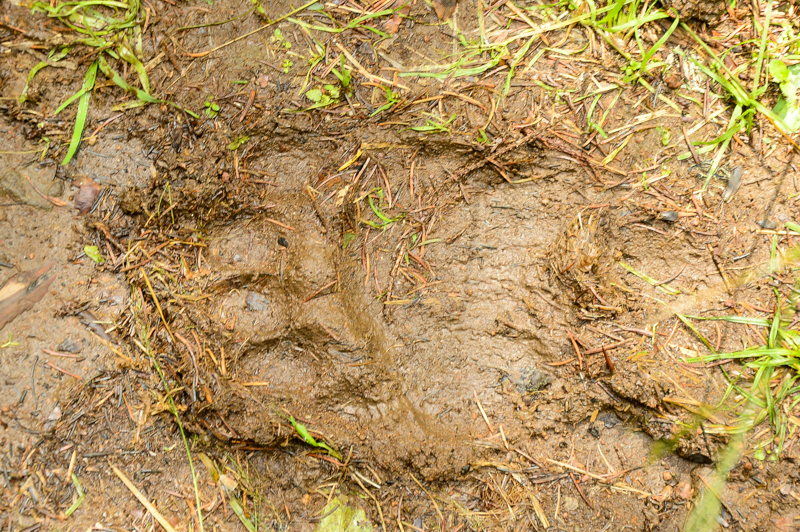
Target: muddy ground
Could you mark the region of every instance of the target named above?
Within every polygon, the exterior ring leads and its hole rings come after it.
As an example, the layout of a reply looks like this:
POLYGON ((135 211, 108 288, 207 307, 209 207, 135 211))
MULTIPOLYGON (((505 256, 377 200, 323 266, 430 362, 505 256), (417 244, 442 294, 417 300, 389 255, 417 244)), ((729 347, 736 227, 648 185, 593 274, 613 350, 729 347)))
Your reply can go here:
MULTIPOLYGON (((365 30, 313 35, 329 50, 315 76, 339 64, 339 45, 369 72, 395 82, 403 104, 370 118, 386 94, 355 69, 353 97, 320 110, 297 112, 311 103, 298 94, 308 68, 268 29, 202 57, 191 57, 265 24, 256 12, 227 24, 188 30, 176 28, 231 18, 252 8, 251 2, 157 2, 149 3, 143 51, 155 93, 199 114, 198 119, 165 104, 121 112, 111 107, 131 98, 101 76, 93 93, 84 140, 73 162, 61 167, 76 110, 52 117, 55 107, 80 88, 88 57, 74 69, 46 68, 37 75, 24 105, 17 101, 30 70, 65 27, 12 2, 1 4, 0 127, 4 141, 0 175, 0 280, 52 261, 52 283, 43 298, 0 329, 0 415, 4 489, 0 525, 9 530, 148 530, 158 525, 111 468, 119 467, 177 530, 199 529, 189 458, 169 403, 173 398, 194 460, 205 527, 224 530, 244 529, 217 480, 199 458, 201 452, 239 483, 233 492, 262 530, 313 530, 334 494, 363 509, 376 530, 680 530, 728 438, 706 428, 701 406, 718 404, 728 385, 719 365, 681 361, 708 349, 674 314, 770 316, 775 306, 774 289, 791 294, 792 270, 762 274, 774 238, 782 250, 798 242, 781 224, 798 218, 798 173, 791 149, 762 122, 753 136, 737 135, 722 167, 742 169, 741 187, 728 199, 726 177, 713 178, 707 191, 693 161, 676 159, 687 150, 683 130, 699 141, 715 137, 725 120, 680 95, 704 96, 685 71, 680 89, 662 88, 676 110, 640 86, 622 85, 617 55, 582 26, 546 33, 553 48, 584 51, 571 57, 549 52, 529 68, 519 68, 503 98, 508 63, 475 76, 447 79, 396 77, 453 52, 458 42, 424 2, 415 2, 390 39, 379 43, 365 30), (612 109, 604 125, 610 141, 588 128, 587 107, 598 92, 600 109, 612 109), (289 420, 290 415, 335 451, 304 444, 289 420), (427 124, 433 112, 450 134, 409 130, 427 124), (68 518, 64 513, 77 499, 72 472, 85 490, 85 500, 68 518), (627 272, 620 263, 668 284, 654 286, 627 272), (91 210, 83 215, 72 205, 91 193, 91 210), (201 112, 210 97, 219 105, 218 117, 201 112), (96 246, 105 262, 92 261, 84 246, 96 246), (609 163, 601 162, 631 133, 626 145, 609 163)), ((779 460, 756 460, 752 448, 738 461, 723 492, 719 526, 734 530, 798 530, 800 513, 795 426, 779 460)), ((719 352, 759 343, 759 331, 724 322, 695 322, 719 352)), ((476 34, 476 0, 462 0, 453 18, 459 29, 476 34)), ((294 52, 304 54, 311 40, 296 24, 278 24, 294 52)), ((283 0, 263 5, 270 20, 296 8, 283 0)), ((776 452, 767 423, 751 438, 776 452)), ((732 424, 736 413, 722 405, 713 419, 732 424)), ((667 48, 685 45, 685 35, 675 34, 667 48)), ((718 28, 736 23, 725 13, 718 28)))

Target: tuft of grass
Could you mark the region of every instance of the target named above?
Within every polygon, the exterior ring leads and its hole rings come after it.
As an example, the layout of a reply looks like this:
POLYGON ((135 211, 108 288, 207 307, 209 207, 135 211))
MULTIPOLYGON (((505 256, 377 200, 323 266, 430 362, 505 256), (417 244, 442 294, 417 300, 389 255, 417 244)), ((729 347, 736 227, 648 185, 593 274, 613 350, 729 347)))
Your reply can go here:
POLYGON ((684 527, 685 532, 703 532, 715 528, 723 502, 721 496, 729 473, 744 455, 751 451, 757 460, 779 460, 786 441, 794 436, 800 426, 800 419, 793 413, 800 403, 800 336, 795 317, 800 299, 800 282, 796 281, 789 298, 783 302, 779 292, 775 289, 775 311, 771 319, 737 316, 708 317, 702 316, 677 316, 697 334, 712 354, 685 359, 690 363, 703 363, 730 359, 742 361, 744 371, 732 376, 720 365, 728 381, 728 387, 717 409, 728 403, 734 391, 738 396, 735 403, 743 404, 736 421, 731 424, 705 424, 704 428, 710 432, 730 434, 732 439, 720 454, 714 474, 710 479, 702 478, 705 488, 699 495, 684 527), (717 353, 711 344, 689 321, 721 321, 766 329, 766 341, 764 345, 751 346, 736 352, 717 353), (764 440, 748 444, 747 436, 766 420, 773 431, 764 440))
POLYGON ((628 65, 624 68, 625 75, 623 79, 626 83, 633 82, 655 70, 663 68, 666 63, 660 62, 650 64, 650 60, 663 46, 679 25, 679 18, 675 17, 670 27, 649 49, 645 50, 642 38, 641 31, 646 24, 671 17, 664 9, 655 9, 653 4, 639 0, 616 0, 605 8, 605 16, 598 20, 601 10, 597 9, 594 0, 586 0, 590 14, 589 19, 580 23, 590 28, 628 61, 628 65), (635 40, 638 50, 638 57, 626 51, 627 44, 631 39, 635 40))
POLYGON ((793 319, 797 311, 797 297, 792 298, 782 305, 780 295, 776 289, 776 311, 771 319, 736 316, 711 317, 689 316, 681 317, 685 324, 690 319, 700 321, 716 320, 765 328, 768 332, 766 345, 752 346, 737 352, 715 353, 710 343, 693 326, 692 329, 711 350, 712 354, 686 359, 691 363, 733 359, 743 361, 744 373, 751 374, 748 378, 743 374, 734 379, 725 372, 730 384, 724 400, 734 391, 747 403, 751 404, 750 415, 741 417, 735 425, 715 427, 717 431, 728 433, 745 433, 768 419, 777 438, 777 448, 771 459, 777 460, 782 452, 789 428, 789 419, 800 400, 800 334, 793 319), (740 382, 750 380, 749 388, 740 382))
MULTIPOLYGON (((48 61, 39 62, 29 73, 27 82, 19 98, 21 103, 26 101, 29 87, 36 73, 47 66, 64 60, 81 45, 96 49, 97 59, 91 63, 85 74, 82 88, 59 106, 54 114, 58 114, 78 99, 78 108, 73 132, 67 153, 61 164, 67 165, 78 149, 87 119, 91 92, 94 87, 98 69, 116 85, 137 99, 116 105, 113 110, 125 110, 153 103, 164 103, 182 109, 176 104, 153 97, 150 81, 142 60, 142 27, 145 17, 139 0, 79 0, 75 1, 34 2, 31 8, 33 13, 42 13, 58 21, 81 36, 51 51, 48 61), (108 62, 108 58, 127 63, 136 72, 140 87, 135 87, 127 83, 108 62)), ((196 118, 196 114, 189 110, 184 111, 196 118)))

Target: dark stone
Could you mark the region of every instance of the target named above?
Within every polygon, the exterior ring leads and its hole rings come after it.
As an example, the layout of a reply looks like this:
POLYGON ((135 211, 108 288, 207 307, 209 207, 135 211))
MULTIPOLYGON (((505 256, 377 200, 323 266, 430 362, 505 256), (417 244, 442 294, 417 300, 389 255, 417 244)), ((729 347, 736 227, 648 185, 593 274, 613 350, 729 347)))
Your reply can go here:
POLYGON ((76 342, 68 338, 61 342, 57 347, 57 351, 70 353, 75 354, 82 352, 83 347, 80 342, 76 342))

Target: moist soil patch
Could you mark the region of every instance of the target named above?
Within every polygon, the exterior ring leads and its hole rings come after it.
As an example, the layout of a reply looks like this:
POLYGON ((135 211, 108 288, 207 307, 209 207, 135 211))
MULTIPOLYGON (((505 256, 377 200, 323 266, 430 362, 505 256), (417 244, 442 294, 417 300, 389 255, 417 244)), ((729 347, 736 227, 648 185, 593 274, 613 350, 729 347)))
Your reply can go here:
MULTIPOLYGON (((319 3, 304 12, 288 2, 170 2, 145 2, 140 53, 159 103, 137 106, 135 96, 98 74, 80 147, 70 163, 63 165, 76 114, 75 105, 55 116, 55 108, 80 89, 93 55, 70 55, 73 63, 41 69, 19 103, 31 69, 71 31, 59 21, 10 2, 0 6, 0 129, 5 140, 0 166, 0 280, 24 279, 23 296, 0 298, 0 405, 3 499, 0 524, 10 530, 136 530, 166 528, 193 530, 216 529, 322 530, 337 511, 385 530, 681 530, 731 436, 715 427, 735 424, 738 413, 725 402, 731 372, 746 372, 739 361, 685 362, 713 351, 730 352, 767 342, 768 330, 721 321, 684 321, 678 316, 774 316, 777 292, 784 302, 793 292, 791 250, 798 237, 781 223, 797 219, 797 174, 791 146, 775 134, 770 148, 761 144, 762 122, 751 137, 738 134, 718 173, 705 182, 707 167, 677 157, 688 150, 683 136, 714 136, 708 105, 659 80, 657 93, 621 81, 622 60, 586 26, 550 29, 509 76, 520 41, 490 67, 465 75, 424 76, 460 50, 459 35, 479 39, 482 26, 518 28, 521 19, 504 3, 462 0, 447 24, 425 2, 319 3), (370 16, 334 34, 313 28, 356 20, 370 16), (146 509, 114 467, 156 508, 146 509), (778 248, 790 258, 773 268, 778 248)), ((766 420, 749 443, 781 459, 762 459, 749 447, 729 473, 716 523, 735 530, 794 530, 799 514, 796 431, 791 422, 781 450, 766 420)), ((137 70, 121 61, 113 66, 134 86, 137 70)), ((688 35, 675 32, 663 53, 687 45, 688 35)), ((732 19, 717 15, 718 28, 731 28, 732 19)), ((799 419, 791 403, 785 419, 799 419)))

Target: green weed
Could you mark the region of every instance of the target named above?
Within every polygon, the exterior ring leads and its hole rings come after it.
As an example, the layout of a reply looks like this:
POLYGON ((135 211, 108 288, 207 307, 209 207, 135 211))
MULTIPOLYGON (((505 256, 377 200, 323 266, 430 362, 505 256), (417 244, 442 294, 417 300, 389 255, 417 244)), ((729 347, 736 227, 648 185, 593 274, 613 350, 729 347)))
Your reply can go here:
POLYGON ((205 111, 206 116, 210 118, 215 118, 219 113, 220 109, 219 105, 213 102, 212 97, 208 97, 204 103, 205 111))
POLYGON ((305 95, 314 104, 304 110, 308 111, 319 108, 323 108, 339 102, 340 93, 340 89, 336 86, 330 84, 326 84, 320 88, 315 88, 307 91, 305 95))
POLYGON ((411 130, 428 134, 445 133, 449 135, 452 134, 451 130, 447 127, 455 121, 457 114, 454 112, 446 121, 437 115, 430 113, 423 113, 428 117, 425 125, 410 127, 411 130))
POLYGON ((364 219, 361 220, 361 222, 371 227, 385 231, 389 226, 403 217, 402 213, 396 217, 391 217, 385 214, 382 209, 384 208, 383 202, 384 198, 383 189, 378 188, 371 191, 367 195, 369 205, 372 211, 380 221, 379 223, 364 219), (373 192, 378 198, 378 203, 377 206, 373 199, 373 192))
MULTIPOLYGON (((65 60, 78 44, 97 49, 98 53, 97 59, 91 63, 85 74, 82 88, 58 107, 55 114, 59 113, 77 99, 79 103, 71 141, 62 165, 69 163, 79 146, 87 117, 91 92, 94 87, 98 68, 116 85, 137 99, 115 106, 116 110, 130 109, 151 103, 166 103, 180 109, 176 104, 158 99, 151 95, 151 85, 145 68, 140 58, 143 57, 141 27, 145 19, 139 0, 78 0, 80 1, 33 2, 32 13, 42 13, 57 20, 82 36, 51 51, 49 62, 41 62, 34 67, 29 74, 27 83, 20 96, 20 102, 26 101, 29 86, 37 72, 48 65, 65 60), (108 64, 107 57, 129 64, 137 75, 141 88, 132 87, 108 64)), ((186 110, 191 116, 198 117, 193 112, 186 110)))
POLYGON ((390 88, 384 86, 384 94, 387 102, 383 104, 370 114, 370 117, 376 116, 382 112, 389 109, 394 106, 400 102, 400 96, 390 88))

